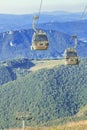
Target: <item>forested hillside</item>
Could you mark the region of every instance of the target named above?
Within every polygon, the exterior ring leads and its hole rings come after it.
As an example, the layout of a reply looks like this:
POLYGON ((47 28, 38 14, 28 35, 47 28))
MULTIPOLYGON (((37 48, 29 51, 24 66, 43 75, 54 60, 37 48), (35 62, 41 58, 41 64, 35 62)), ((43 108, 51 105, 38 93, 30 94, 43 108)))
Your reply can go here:
POLYGON ((79 65, 71 66, 67 66, 61 65, 63 66, 57 67, 57 66, 51 69, 42 69, 35 72, 30 73, 23 77, 19 78, 4 85, 0 86, 0 110, 1 114, 0 123, 0 128, 4 128, 11 127, 21 126, 21 121, 17 122, 15 116, 16 112, 31 112, 33 117, 32 122, 30 122, 26 121, 26 125, 30 125, 29 124, 33 125, 37 124, 39 125, 47 122, 48 121, 71 116, 76 115, 81 107, 87 104, 87 60, 85 59, 80 61, 79 65))
POLYGON ((1 66, 0 67, 0 85, 1 85, 5 83, 16 79, 16 75, 15 74, 11 69, 12 68, 1 66))
POLYGON ((4 84, 11 81, 15 80, 19 77, 21 77, 29 73, 28 70, 30 67, 34 66, 34 64, 28 59, 23 58, 21 59, 15 59, 2 62, 0 62, 0 85, 4 84))

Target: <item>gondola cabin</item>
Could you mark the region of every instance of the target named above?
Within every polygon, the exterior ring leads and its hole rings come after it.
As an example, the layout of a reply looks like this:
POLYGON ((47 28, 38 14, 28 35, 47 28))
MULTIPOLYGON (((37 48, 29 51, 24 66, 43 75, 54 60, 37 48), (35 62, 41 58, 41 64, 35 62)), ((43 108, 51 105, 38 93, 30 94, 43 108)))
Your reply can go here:
POLYGON ((35 32, 34 33, 32 39, 32 43, 31 50, 47 50, 48 48, 48 44, 49 46, 47 35, 44 31, 40 30, 35 32))
POLYGON ((73 48, 70 48, 66 49, 64 54, 65 58, 65 65, 74 65, 78 64, 78 60, 77 51, 73 48))

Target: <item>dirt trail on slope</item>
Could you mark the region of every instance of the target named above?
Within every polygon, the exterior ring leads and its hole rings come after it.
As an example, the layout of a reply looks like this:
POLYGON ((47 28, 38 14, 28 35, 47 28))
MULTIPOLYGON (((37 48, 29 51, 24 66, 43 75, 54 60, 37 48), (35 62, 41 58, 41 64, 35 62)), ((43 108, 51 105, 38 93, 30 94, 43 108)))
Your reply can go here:
POLYGON ((9 129, 4 129, 7 130, 87 130, 87 120, 83 120, 85 121, 81 121, 68 123, 64 125, 58 126, 44 127, 45 126, 41 127, 27 127, 23 129, 24 128, 15 128, 11 129, 13 128, 9 129))

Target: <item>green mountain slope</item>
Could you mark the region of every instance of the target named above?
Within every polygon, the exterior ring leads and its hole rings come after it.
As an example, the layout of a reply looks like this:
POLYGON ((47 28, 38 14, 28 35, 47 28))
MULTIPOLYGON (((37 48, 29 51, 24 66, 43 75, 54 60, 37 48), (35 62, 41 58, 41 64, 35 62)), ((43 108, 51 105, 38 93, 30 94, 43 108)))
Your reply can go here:
MULTIPOLYGON (((76 123, 74 122, 78 123, 80 120, 82 122, 86 121, 87 123, 87 105, 83 105, 85 106, 82 106, 76 114, 72 116, 66 117, 61 118, 49 121, 43 124, 43 125, 48 126, 53 126, 64 125, 62 124, 66 125, 66 124, 71 122, 72 123, 76 123)), ((83 124, 84 124, 85 123, 83 123, 83 124)))
POLYGON ((12 70, 11 68, 4 66, 0 66, 0 85, 4 84, 5 83, 9 82, 16 79, 16 75, 15 74, 12 70))
POLYGON ((77 114, 77 117, 80 117, 87 116, 87 105, 86 105, 82 107, 81 108, 77 114))
POLYGON ((28 70, 30 67, 34 66, 34 65, 29 59, 23 58, 21 59, 15 59, 8 61, 0 62, 0 85, 4 84, 11 81, 15 80, 19 77, 21 77, 29 73, 28 70))
MULTIPOLYGON (((82 106, 87 104, 87 60, 82 60, 79 65, 71 66, 65 66, 63 65, 59 67, 55 67, 51 69, 42 69, 35 72, 33 72, 24 77, 6 84, 0 87, 0 116, 1 114, 0 123, 0 127, 3 128, 12 127, 16 127, 17 125, 21 125, 21 121, 17 122, 15 119, 15 113, 18 112, 22 112, 29 111, 31 112, 33 117, 32 122, 30 122, 33 125, 37 124, 39 125, 51 120, 53 120, 64 117, 69 116, 75 115, 79 110, 82 106)), ((28 121, 26 121, 26 124, 29 125, 28 121)))

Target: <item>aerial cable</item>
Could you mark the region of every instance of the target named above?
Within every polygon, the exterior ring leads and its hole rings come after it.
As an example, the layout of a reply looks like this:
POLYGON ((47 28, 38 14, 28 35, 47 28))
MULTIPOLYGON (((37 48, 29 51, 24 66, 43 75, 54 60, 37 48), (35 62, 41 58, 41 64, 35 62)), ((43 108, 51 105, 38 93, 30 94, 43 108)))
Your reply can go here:
POLYGON ((76 32, 77 28, 78 26, 79 28, 79 24, 81 20, 82 20, 87 8, 87 6, 86 6, 81 15, 78 21, 77 20, 77 25, 73 30, 73 32, 76 32))
POLYGON ((78 44, 77 34, 76 33, 78 29, 79 26, 80 28, 79 24, 80 26, 80 21, 82 20, 87 8, 87 5, 84 9, 80 18, 78 21, 76 28, 75 27, 73 32, 76 32, 74 33, 73 33, 72 37, 74 40, 74 48, 75 50, 78 44))
POLYGON ((86 6, 80 18, 80 20, 82 20, 87 8, 87 6, 86 6))
POLYGON ((42 4, 42 0, 41 0, 40 5, 38 16, 39 18, 40 16, 42 4))
POLYGON ((37 22, 37 26, 38 24, 38 20, 40 16, 42 4, 42 0, 41 0, 40 5, 39 11, 38 14, 39 15, 33 16, 33 20, 32 27, 35 32, 37 32, 37 30, 35 26, 36 20, 37 22))

